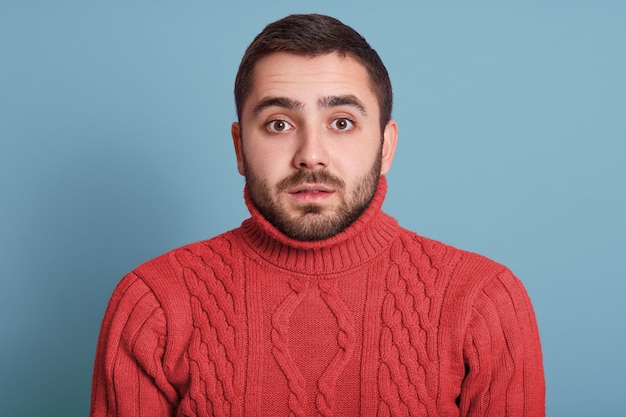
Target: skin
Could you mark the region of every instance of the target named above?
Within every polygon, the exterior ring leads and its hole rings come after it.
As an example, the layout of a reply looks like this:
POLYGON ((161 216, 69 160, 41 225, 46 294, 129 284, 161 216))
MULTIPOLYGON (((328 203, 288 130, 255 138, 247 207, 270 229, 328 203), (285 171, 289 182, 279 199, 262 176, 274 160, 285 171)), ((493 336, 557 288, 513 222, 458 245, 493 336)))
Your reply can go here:
POLYGON ((367 208, 376 189, 379 177, 389 171, 395 153, 398 131, 396 122, 391 119, 380 132, 379 106, 366 69, 353 58, 333 53, 312 57, 277 52, 259 61, 254 70, 252 88, 243 106, 239 122, 233 123, 231 131, 240 174, 245 176, 252 198, 260 212, 283 233, 297 240, 319 240, 333 236, 348 227, 367 208))

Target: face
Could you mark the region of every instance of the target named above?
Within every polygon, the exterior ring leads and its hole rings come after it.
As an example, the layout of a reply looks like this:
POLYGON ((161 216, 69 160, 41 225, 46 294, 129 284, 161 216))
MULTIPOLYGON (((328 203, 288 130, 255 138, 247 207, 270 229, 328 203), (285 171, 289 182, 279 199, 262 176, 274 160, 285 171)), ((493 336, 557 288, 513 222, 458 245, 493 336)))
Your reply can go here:
POLYGON ((322 55, 312 58, 277 52, 264 58, 255 67, 252 88, 243 106, 239 123, 233 123, 232 131, 239 171, 245 177, 252 199, 259 210, 272 224, 288 236, 300 240, 318 240, 330 237, 342 231, 358 218, 369 204, 375 192, 380 176, 389 170, 394 155, 397 137, 397 127, 394 121, 388 122, 384 130, 380 130, 379 107, 366 70, 357 60, 334 53, 322 55))

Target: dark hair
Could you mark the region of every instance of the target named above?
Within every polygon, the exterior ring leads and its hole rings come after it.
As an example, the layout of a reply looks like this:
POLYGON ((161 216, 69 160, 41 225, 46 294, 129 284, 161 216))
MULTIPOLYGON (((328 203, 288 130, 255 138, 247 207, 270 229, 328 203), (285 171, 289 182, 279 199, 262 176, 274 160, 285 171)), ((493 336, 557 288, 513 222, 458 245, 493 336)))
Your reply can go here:
POLYGON ((360 34, 337 19, 328 16, 316 14, 294 14, 267 25, 248 47, 241 61, 235 81, 234 93, 238 116, 241 121, 242 109, 251 88, 255 65, 264 57, 274 53, 283 52, 304 56, 316 57, 323 54, 336 52, 355 59, 365 67, 369 75, 371 86, 377 97, 380 110, 381 132, 391 118, 392 104, 393 99, 391 83, 386 69, 377 53, 360 34))

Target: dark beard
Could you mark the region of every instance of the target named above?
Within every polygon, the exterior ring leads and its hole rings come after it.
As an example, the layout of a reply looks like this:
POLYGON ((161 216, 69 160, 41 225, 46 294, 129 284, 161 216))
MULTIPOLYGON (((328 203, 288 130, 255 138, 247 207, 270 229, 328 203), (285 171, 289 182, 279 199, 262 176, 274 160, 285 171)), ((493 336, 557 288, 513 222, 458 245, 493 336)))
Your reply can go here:
MULTIPOLYGON (((358 180, 353 191, 348 195, 344 195, 342 202, 335 212, 326 214, 323 207, 315 204, 305 205, 301 207, 299 215, 293 219, 271 196, 269 186, 259 179, 244 159, 246 178, 252 200, 259 211, 270 223, 287 236, 294 239, 304 241, 311 241, 327 239, 341 232, 347 228, 359 218, 370 204, 378 186, 383 155, 379 152, 376 160, 370 170, 358 180)), ((279 182, 276 187, 278 194, 287 189, 306 183, 317 183, 325 185, 340 191, 345 191, 345 182, 339 178, 326 171, 315 171, 301 170, 279 182)))

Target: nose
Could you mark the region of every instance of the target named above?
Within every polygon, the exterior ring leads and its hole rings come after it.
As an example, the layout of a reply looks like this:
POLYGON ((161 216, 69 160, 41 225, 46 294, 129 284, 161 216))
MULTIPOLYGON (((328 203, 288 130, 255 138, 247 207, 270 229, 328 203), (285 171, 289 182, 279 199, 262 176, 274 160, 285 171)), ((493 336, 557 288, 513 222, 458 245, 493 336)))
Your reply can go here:
POLYGON ((302 131, 297 140, 298 144, 293 161, 294 166, 298 169, 318 170, 326 168, 328 166, 329 158, 328 151, 324 140, 323 133, 318 132, 313 129, 307 129, 302 131))

